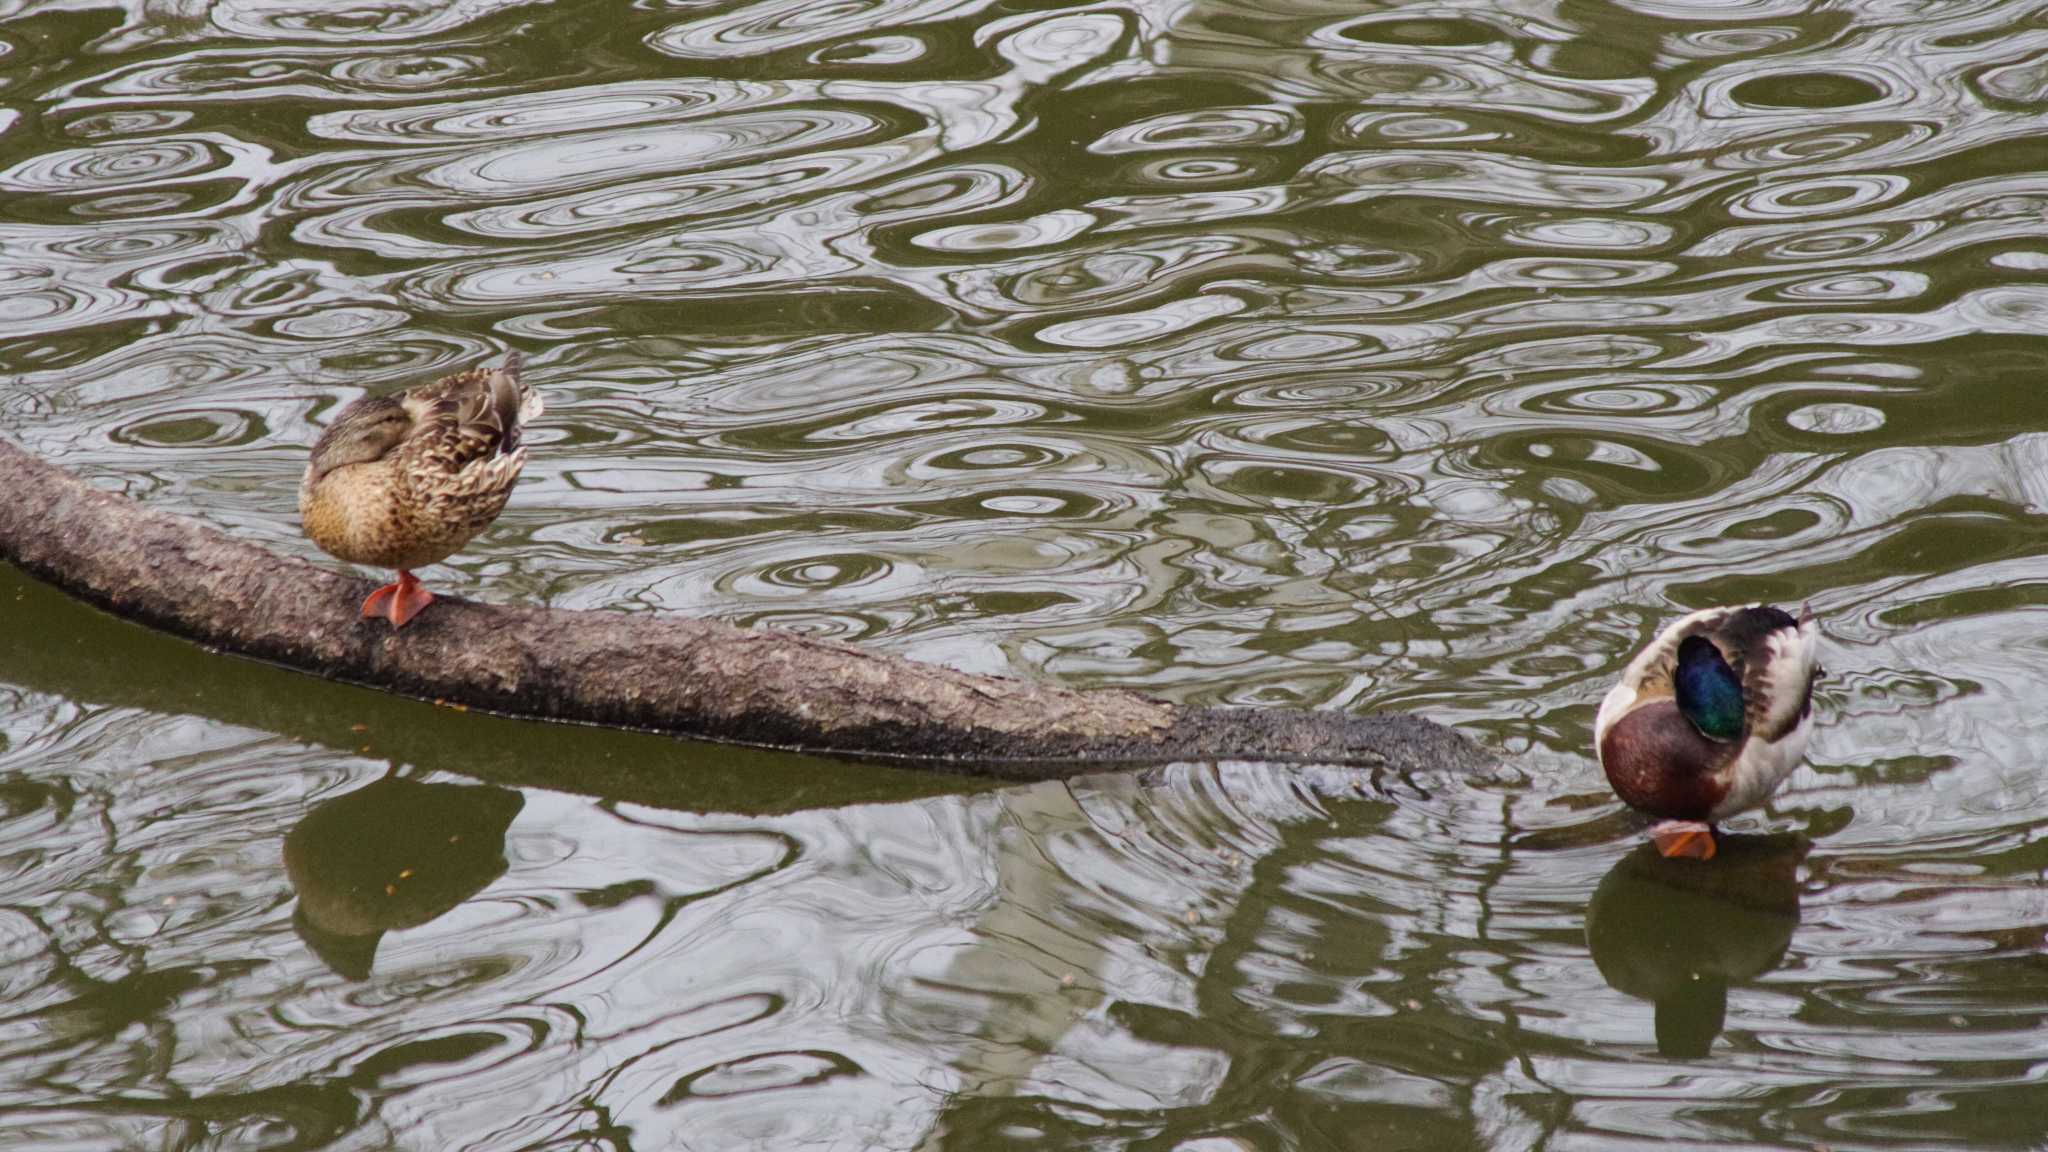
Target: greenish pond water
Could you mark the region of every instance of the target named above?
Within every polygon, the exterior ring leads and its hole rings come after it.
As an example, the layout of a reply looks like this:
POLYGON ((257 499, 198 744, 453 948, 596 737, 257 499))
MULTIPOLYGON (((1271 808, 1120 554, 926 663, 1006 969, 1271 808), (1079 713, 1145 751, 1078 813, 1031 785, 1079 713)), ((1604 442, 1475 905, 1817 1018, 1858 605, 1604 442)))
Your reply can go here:
POLYGON ((1614 0, 992 3, 979 0, 0 0, 0 433, 105 485, 302 556, 294 494, 306 447, 340 402, 523 349, 550 403, 524 480, 499 525, 427 580, 457 594, 617 611, 694 613, 840 638, 960 668, 1140 689, 1190 702, 1420 711, 1498 749, 1506 767, 1484 780, 1365 781, 1335 770, 1201 763, 1024 788, 455 714, 223 658, 129 628, 0 571, 0 1146, 39 1149, 1633 1149, 2016 1149, 2048 1146, 2048 171, 2048 5, 2016 0, 1614 0), (1753 599, 1812 603, 1827 637, 1811 763, 1705 867, 1650 858, 1588 753, 1595 704, 1635 647, 1681 609, 1753 599))

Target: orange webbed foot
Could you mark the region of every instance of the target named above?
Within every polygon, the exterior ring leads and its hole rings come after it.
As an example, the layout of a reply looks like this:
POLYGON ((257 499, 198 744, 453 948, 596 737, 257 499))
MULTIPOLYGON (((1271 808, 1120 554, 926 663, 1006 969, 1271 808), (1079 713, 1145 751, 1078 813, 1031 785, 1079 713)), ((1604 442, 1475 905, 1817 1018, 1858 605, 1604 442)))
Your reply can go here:
POLYGON ((364 602, 361 615, 366 618, 381 617, 389 620, 394 630, 403 626, 434 599, 433 594, 425 589, 410 572, 401 570, 398 582, 377 589, 364 602))
POLYGON ((1712 826, 1706 823, 1691 821, 1663 821, 1651 827, 1649 835, 1661 855, 1667 858, 1691 858, 1710 861, 1715 855, 1716 847, 1712 826))

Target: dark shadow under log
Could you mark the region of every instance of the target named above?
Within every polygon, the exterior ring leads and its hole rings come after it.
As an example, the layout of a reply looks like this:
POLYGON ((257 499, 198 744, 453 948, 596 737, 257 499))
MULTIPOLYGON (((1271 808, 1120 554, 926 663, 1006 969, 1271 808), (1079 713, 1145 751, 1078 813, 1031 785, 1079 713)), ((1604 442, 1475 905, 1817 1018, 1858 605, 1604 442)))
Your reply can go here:
POLYGON ((1080 691, 1027 680, 974 675, 793 634, 669 616, 490 605, 444 596, 402 632, 357 614, 374 582, 279 555, 194 521, 106 493, 0 440, 0 558, 119 616, 225 651, 364 686, 514 716, 610 726, 1011 779, 1067 776, 1111 766, 1181 760, 1250 759, 1339 763, 1415 772, 1476 770, 1492 761, 1477 746, 1439 725, 1415 717, 1284 710, 1185 708, 1118 690, 1080 691))

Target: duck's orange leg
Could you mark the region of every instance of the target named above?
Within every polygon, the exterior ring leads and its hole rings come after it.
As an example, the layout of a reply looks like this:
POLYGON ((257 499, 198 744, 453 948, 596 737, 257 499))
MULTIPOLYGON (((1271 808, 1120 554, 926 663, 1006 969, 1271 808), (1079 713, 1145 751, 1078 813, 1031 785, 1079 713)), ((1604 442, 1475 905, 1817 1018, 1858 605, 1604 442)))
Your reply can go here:
POLYGON ((1670 858, 1694 858, 1702 860, 1711 860, 1716 852, 1713 828, 1709 824, 1693 821, 1674 821, 1666 820, 1653 825, 1649 831, 1649 836, 1663 857, 1670 858))
POLYGON ((382 617, 388 619, 394 629, 401 627, 434 599, 433 595, 425 589, 409 571, 400 569, 398 582, 378 589, 365 600, 361 611, 364 617, 382 617))

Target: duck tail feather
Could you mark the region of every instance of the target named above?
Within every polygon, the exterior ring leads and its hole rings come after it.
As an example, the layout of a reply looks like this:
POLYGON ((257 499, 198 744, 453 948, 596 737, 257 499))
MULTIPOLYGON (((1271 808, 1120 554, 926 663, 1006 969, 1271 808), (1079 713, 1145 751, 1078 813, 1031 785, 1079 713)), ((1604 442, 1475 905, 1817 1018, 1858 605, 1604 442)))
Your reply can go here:
POLYGON ((543 408, 538 392, 523 381, 523 356, 515 350, 508 354, 504 364, 489 373, 490 403, 492 413, 503 435, 503 451, 509 452, 518 446, 523 425, 538 416, 543 408))

